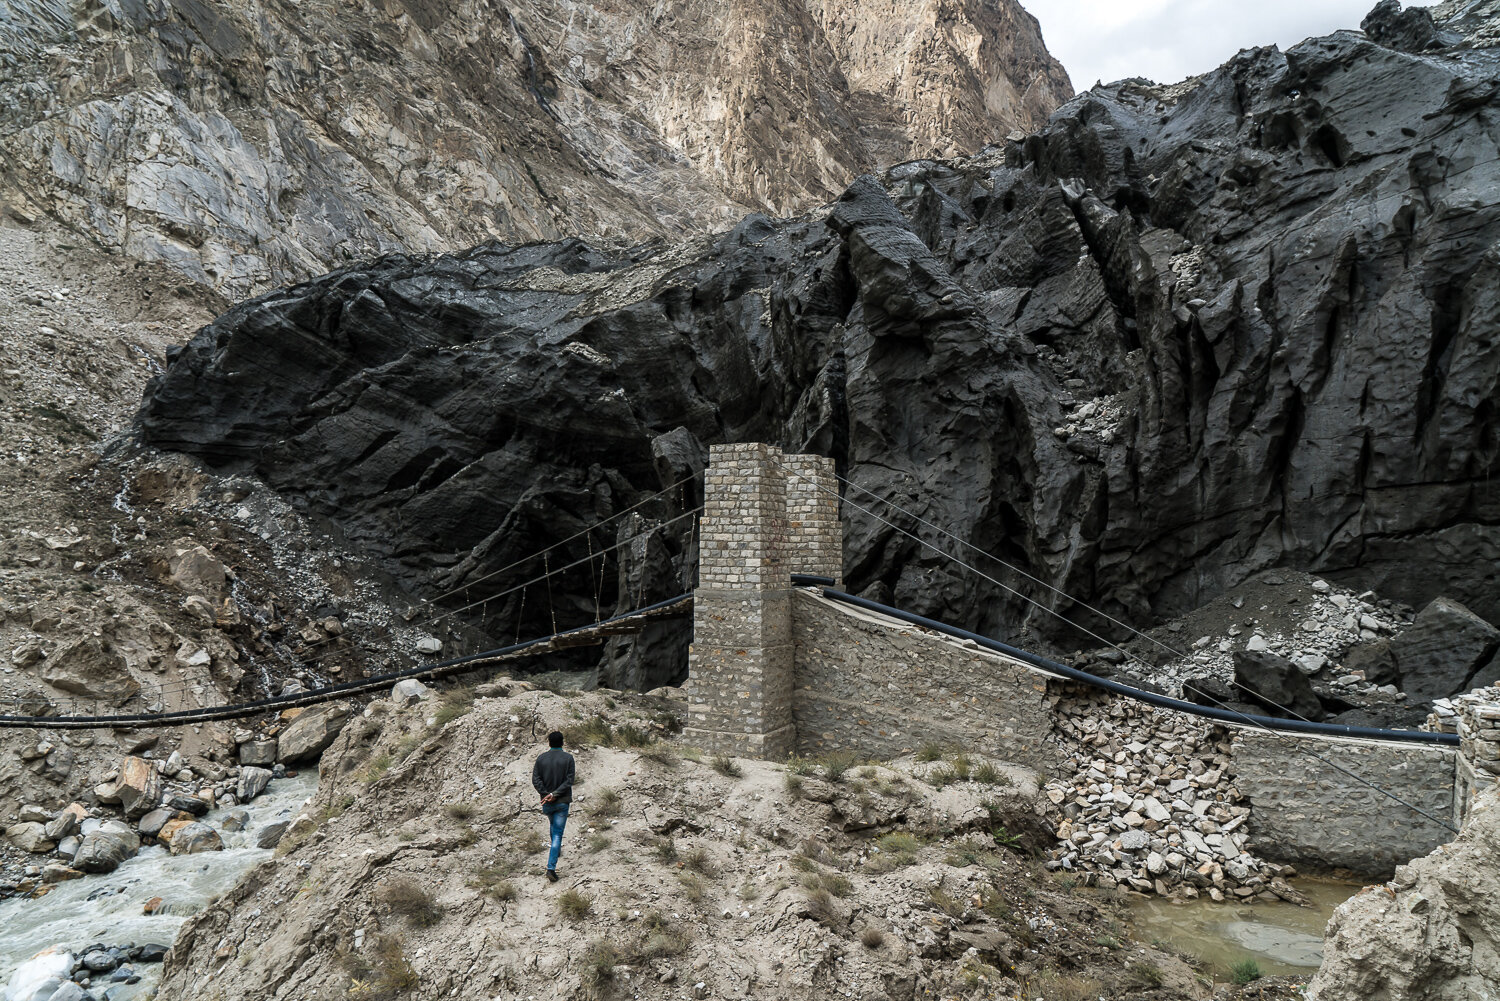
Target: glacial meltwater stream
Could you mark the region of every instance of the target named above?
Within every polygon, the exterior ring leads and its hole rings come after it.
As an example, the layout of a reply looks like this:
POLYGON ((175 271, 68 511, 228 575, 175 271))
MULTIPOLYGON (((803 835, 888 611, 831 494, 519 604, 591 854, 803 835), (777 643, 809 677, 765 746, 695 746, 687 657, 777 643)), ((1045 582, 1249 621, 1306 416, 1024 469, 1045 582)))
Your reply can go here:
POLYGON ((1206 899, 1177 903, 1158 897, 1142 898, 1131 905, 1131 918, 1138 939, 1163 943, 1178 952, 1195 955, 1207 969, 1222 978, 1234 964, 1253 959, 1265 975, 1300 975, 1312 973, 1321 964, 1324 928, 1336 907, 1361 889, 1358 885, 1335 881, 1298 879, 1295 888, 1307 897, 1312 906, 1304 907, 1282 902, 1245 904, 1216 903, 1206 899))
MULTIPOLYGON (((8 985, 17 986, 17 972, 45 950, 76 951, 96 942, 111 945, 171 944, 183 922, 233 885, 245 871, 274 854, 255 845, 256 833, 279 819, 289 819, 317 788, 316 768, 311 768, 294 777, 272 781, 263 794, 245 807, 251 819, 242 831, 230 832, 223 828, 228 809, 214 810, 202 819, 220 833, 224 850, 172 857, 163 846, 146 847, 112 873, 59 883, 49 894, 34 900, 16 898, 0 901, 0 998, 13 1001, 8 985), (157 896, 163 899, 162 907, 150 916, 143 913, 146 903, 157 896)), ((132 964, 143 979, 137 985, 109 987, 109 1001, 123 1001, 150 996, 159 978, 160 964, 132 964)))

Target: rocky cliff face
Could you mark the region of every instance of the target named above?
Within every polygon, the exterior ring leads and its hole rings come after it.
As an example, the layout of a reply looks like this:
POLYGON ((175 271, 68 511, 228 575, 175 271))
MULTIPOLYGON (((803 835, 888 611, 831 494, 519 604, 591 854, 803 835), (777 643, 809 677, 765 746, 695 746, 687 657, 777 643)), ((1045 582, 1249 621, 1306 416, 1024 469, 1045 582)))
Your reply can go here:
POLYGON ((1062 68, 1046 53, 1035 21, 1012 0, 893 0, 877 15, 846 0, 617 5, 469 0, 281 4, 227 0, 17 0, 0 7, 0 203, 23 221, 45 213, 133 257, 162 262, 235 298, 377 253, 461 248, 491 237, 518 241, 576 236, 633 239, 726 225, 749 209, 788 213, 827 200, 863 169, 920 155, 971 149, 1015 127, 1036 127, 1071 91, 1062 68))
MULTIPOLYGON (((721 238, 608 252, 573 241, 421 259, 390 255, 239 306, 202 331, 150 390, 139 421, 147 442, 255 471, 378 552, 418 591, 459 586, 632 503, 691 468, 711 441, 758 439, 834 455, 855 485, 845 505, 848 580, 914 609, 1011 637, 1048 617, 873 518, 920 526, 858 490, 863 487, 1115 615, 1140 622, 1185 611, 1267 566, 1293 565, 1417 604, 1443 592, 1494 620, 1499 533, 1496 288, 1500 289, 1496 53, 1449 31, 1418 54, 1347 31, 1288 49, 1246 51, 1216 72, 1173 88, 1126 82, 1075 98, 1040 133, 967 160, 914 162, 853 184, 831 210, 780 222, 753 215, 721 238)), ((982 570, 1097 629, 1098 621, 968 551, 982 570)), ((676 588, 690 538, 666 542, 659 588, 676 588)), ((685 493, 649 513, 663 519, 695 501, 685 493)), ((496 591, 537 571, 529 566, 487 581, 496 591)))

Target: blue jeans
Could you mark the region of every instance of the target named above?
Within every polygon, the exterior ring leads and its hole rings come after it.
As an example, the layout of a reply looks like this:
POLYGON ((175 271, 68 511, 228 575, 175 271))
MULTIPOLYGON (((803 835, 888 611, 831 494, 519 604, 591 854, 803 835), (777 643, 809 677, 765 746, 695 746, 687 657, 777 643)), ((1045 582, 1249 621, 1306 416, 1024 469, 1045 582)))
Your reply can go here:
POLYGON ((552 803, 543 805, 542 812, 549 818, 550 830, 550 847, 547 866, 548 870, 555 870, 560 855, 563 835, 569 811, 570 803, 552 803))

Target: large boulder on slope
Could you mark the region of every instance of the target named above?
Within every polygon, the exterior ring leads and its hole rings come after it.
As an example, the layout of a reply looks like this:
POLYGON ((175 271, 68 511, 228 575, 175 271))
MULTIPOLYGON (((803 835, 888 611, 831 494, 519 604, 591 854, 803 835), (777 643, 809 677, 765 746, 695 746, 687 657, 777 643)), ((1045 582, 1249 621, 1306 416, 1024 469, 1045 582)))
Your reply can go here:
POLYGON ((1292 662, 1268 651, 1241 651, 1234 652, 1234 687, 1246 697, 1261 706, 1265 714, 1287 718, 1321 721, 1327 713, 1304 673, 1292 662))
POLYGON ((116 794, 127 818, 138 819, 159 806, 162 795, 162 782, 154 761, 128 755, 122 762, 116 785, 116 794))
POLYGON ((339 703, 316 706, 297 716, 278 737, 278 760, 282 763, 293 763, 317 756, 332 743, 350 716, 349 708, 339 703))
POLYGON ((1309 1001, 1476 1001, 1500 997, 1500 840, 1500 787, 1492 785, 1477 796, 1463 831, 1457 840, 1396 870, 1395 878, 1385 885, 1368 887, 1337 908, 1325 931, 1324 961, 1306 990, 1309 1001))
POLYGON ((1391 641, 1391 650, 1401 677, 1401 687, 1412 701, 1427 701, 1467 691, 1475 674, 1488 663, 1500 645, 1500 630, 1457 601, 1439 596, 1421 610, 1411 624, 1391 641))

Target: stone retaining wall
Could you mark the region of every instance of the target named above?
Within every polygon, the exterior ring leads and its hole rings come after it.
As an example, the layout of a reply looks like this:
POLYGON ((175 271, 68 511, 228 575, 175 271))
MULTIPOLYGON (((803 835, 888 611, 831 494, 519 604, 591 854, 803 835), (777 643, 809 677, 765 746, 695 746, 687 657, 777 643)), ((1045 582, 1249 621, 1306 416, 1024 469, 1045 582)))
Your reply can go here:
POLYGON ((1349 869, 1365 876, 1387 878, 1396 866, 1423 855, 1454 837, 1453 831, 1419 815, 1304 751, 1335 763, 1437 818, 1453 822, 1456 751, 1450 747, 1397 744, 1240 730, 1235 736, 1231 751, 1237 787, 1250 806, 1250 848, 1258 854, 1283 861, 1349 869))
POLYGON ((910 625, 861 614, 806 590, 792 593, 792 632, 794 643, 793 715, 798 753, 809 757, 847 749, 862 756, 897 757, 931 742, 955 749, 969 749, 1036 767, 1055 765, 1057 746, 1046 739, 1051 729, 1045 678, 970 641, 956 641, 910 625))

